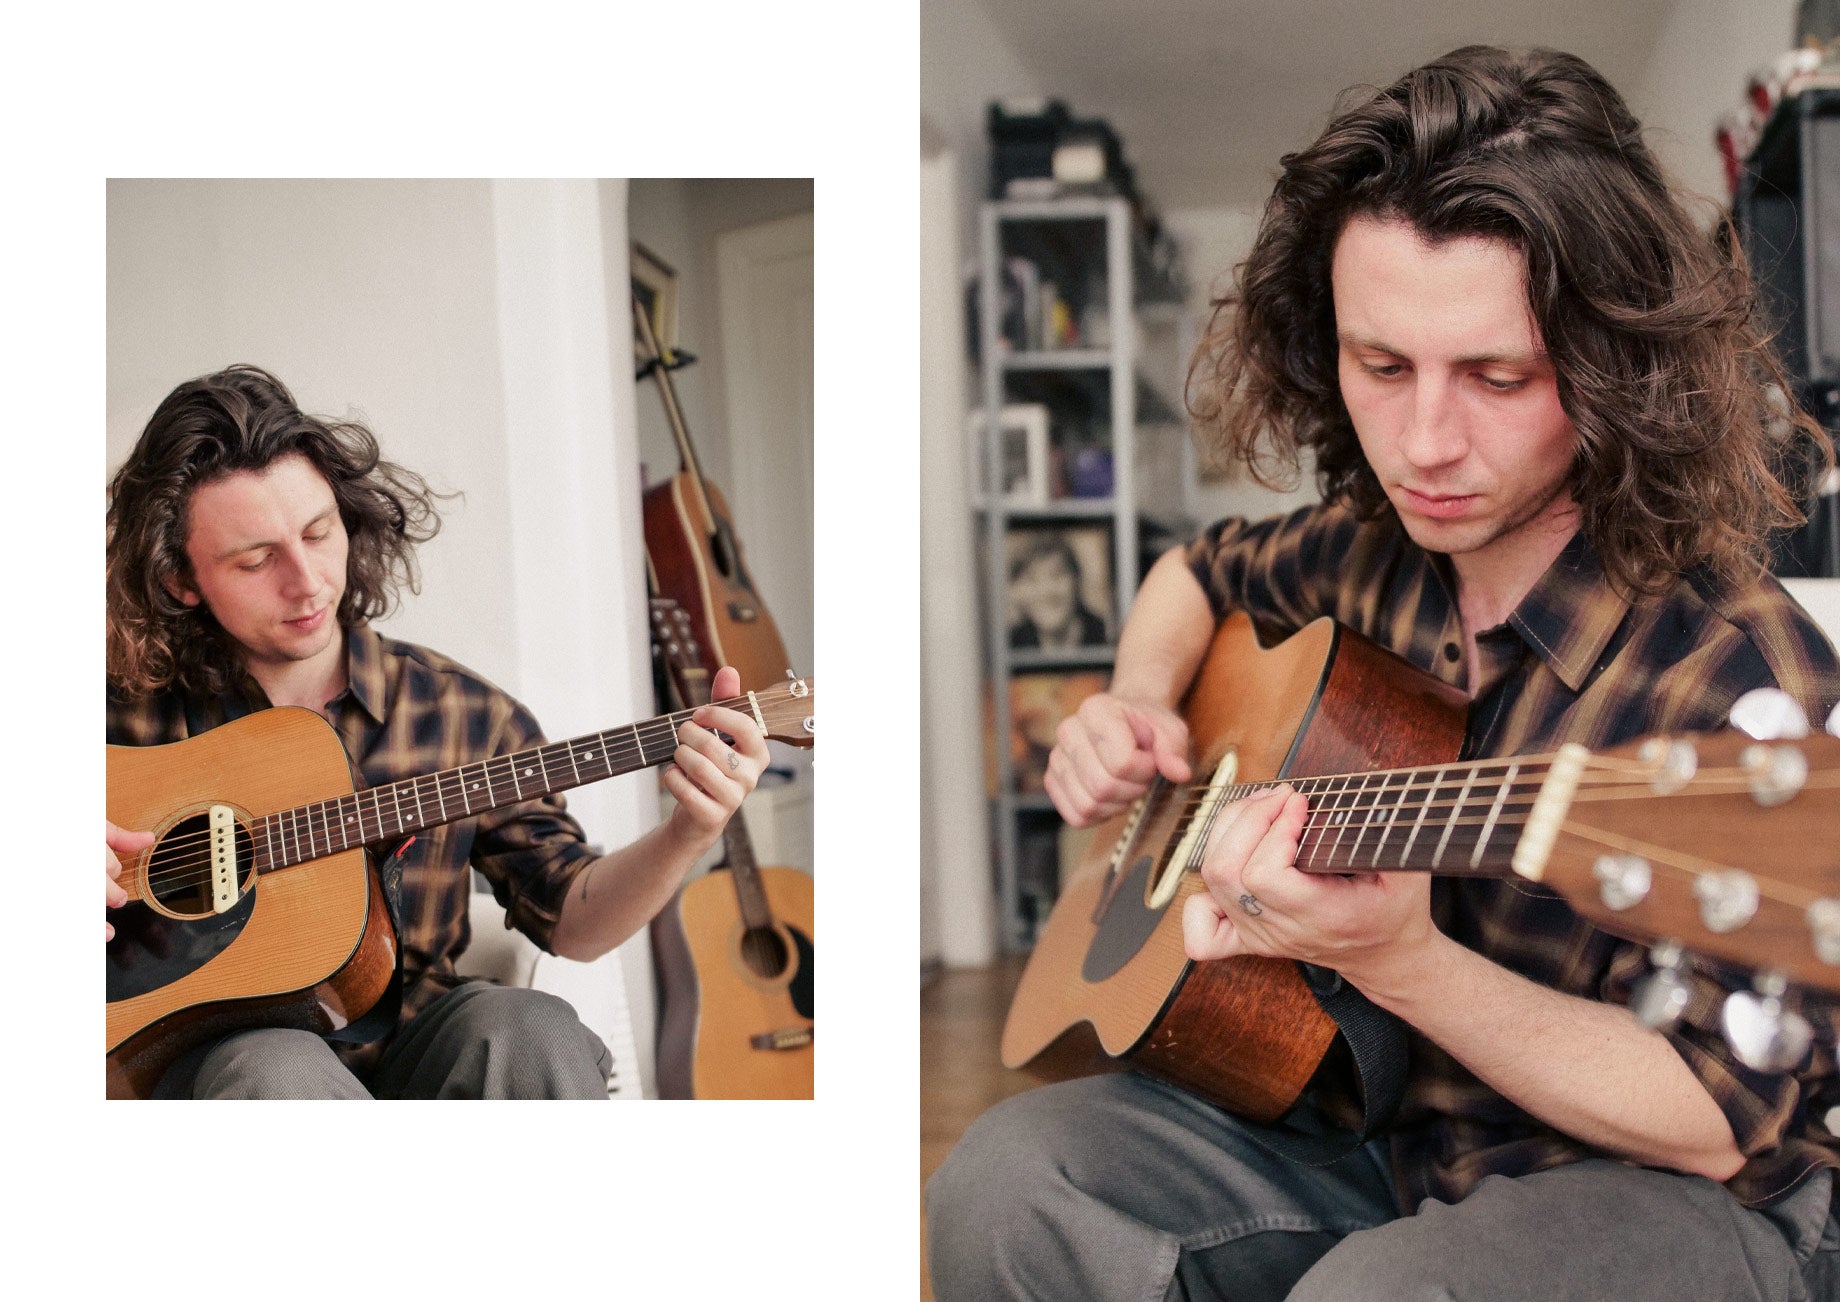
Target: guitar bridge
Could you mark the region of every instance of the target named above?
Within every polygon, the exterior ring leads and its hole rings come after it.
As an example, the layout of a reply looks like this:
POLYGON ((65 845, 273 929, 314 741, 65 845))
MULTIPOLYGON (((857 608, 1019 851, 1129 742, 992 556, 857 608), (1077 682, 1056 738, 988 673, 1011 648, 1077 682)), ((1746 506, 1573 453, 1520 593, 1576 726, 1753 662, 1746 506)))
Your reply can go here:
POLYGON ((234 811, 226 805, 212 805, 209 812, 209 829, 212 907, 214 913, 222 915, 235 906, 239 898, 236 853, 236 823, 234 811))
POLYGON ((755 621, 758 617, 758 608, 746 603, 732 600, 726 604, 731 619, 739 623, 747 623, 755 621))
POLYGON ((785 1051, 811 1045, 813 1041, 813 1027, 794 1027, 778 1029, 750 1037, 750 1046, 756 1050, 785 1051))

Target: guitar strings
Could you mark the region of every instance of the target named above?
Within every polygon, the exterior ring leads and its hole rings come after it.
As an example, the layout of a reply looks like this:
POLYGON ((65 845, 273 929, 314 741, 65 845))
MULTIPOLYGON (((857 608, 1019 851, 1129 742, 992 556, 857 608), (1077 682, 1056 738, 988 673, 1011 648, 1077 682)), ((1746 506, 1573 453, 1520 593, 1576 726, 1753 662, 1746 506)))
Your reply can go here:
MULTIPOLYGON (((377 838, 346 843, 345 849, 409 832, 407 814, 398 814, 399 828, 386 832, 382 804, 386 794, 400 802, 405 794, 415 806, 417 829, 469 817, 426 819, 425 812, 430 802, 442 813, 449 798, 465 807, 468 773, 477 769, 490 795, 509 776, 516 788, 516 772, 535 763, 548 789, 525 799, 538 799, 562 788, 551 783, 551 773, 575 779, 580 761, 610 770, 602 775, 568 782, 571 787, 614 776, 636 756, 646 763, 622 771, 661 765, 671 759, 644 760, 651 750, 695 715, 695 707, 636 723, 388 784, 265 815, 246 831, 253 843, 273 833, 299 844, 299 824, 305 822, 309 849, 325 837, 328 849, 309 858, 332 854, 327 811, 349 801, 362 830, 365 814, 358 800, 367 793, 374 797, 371 814, 379 828, 377 838), (576 747, 593 739, 600 756, 592 760, 576 754, 576 747)), ((159 869, 146 874, 149 886, 169 893, 208 883, 212 875, 210 849, 212 833, 207 829, 161 840, 143 854, 159 857, 159 869)), ((768 731, 785 724, 770 707, 796 700, 801 711, 809 708, 810 691, 794 697, 792 682, 752 693, 764 716, 772 716, 768 731)), ((749 696, 743 695, 710 704, 751 715, 749 696)), ((256 865, 268 857, 265 847, 256 846, 256 865)), ((516 796, 503 804, 520 803, 516 796)))

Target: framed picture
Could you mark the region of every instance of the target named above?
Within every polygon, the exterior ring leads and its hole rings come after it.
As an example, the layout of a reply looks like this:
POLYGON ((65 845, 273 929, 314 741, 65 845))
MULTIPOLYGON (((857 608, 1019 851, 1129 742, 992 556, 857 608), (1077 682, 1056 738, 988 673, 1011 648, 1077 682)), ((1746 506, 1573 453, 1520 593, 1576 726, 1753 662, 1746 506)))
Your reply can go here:
MULTIPOLYGON (((1000 456, 1002 504, 1011 507, 1041 507, 1049 503, 1049 415, 1047 407, 1039 404, 1015 404, 1002 407, 1000 456)), ((985 503, 989 501, 986 409, 978 407, 968 417, 968 458, 974 502, 985 503)))
MULTIPOLYGON (((677 273, 670 266, 637 242, 631 244, 631 281, 634 295, 644 310, 662 357, 670 358, 678 343, 677 273)), ((634 344, 635 360, 642 364, 651 360, 642 339, 635 334, 634 344)))
MULTIPOLYGON (((1110 678, 1106 672, 1082 671, 1014 674, 1009 683, 1010 715, 1009 753, 1018 793, 1042 793, 1047 765, 1060 721, 1073 714, 1087 697, 1105 689, 1110 678)), ((996 795, 995 710, 986 694, 987 788, 996 795)))
POLYGON ((1116 629, 1111 526, 1106 522, 1071 524, 1011 524, 1005 535, 1009 642, 1011 650, 1067 651, 1111 645, 1116 629))

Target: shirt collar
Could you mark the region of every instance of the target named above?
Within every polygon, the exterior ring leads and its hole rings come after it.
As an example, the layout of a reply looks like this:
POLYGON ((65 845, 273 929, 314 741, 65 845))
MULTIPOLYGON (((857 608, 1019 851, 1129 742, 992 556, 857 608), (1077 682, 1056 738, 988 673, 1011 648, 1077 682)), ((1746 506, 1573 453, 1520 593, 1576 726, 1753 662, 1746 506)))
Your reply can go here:
POLYGON ((388 697, 387 672, 380 636, 366 623, 350 627, 346 633, 347 671, 347 695, 380 724, 384 721, 384 712, 388 697))
POLYGON ((1506 620, 1574 694, 1581 689, 1627 614, 1630 603, 1611 586, 1588 539, 1579 530, 1506 620))

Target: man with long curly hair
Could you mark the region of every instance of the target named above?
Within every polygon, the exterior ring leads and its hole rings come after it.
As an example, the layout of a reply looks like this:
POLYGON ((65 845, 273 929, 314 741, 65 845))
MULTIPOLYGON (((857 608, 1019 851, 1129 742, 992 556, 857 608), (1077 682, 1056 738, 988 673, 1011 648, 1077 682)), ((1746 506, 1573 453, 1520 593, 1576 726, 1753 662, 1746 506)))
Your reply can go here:
MULTIPOLYGON (((273 375, 243 365, 181 384, 159 405, 110 487, 107 554, 108 743, 130 747, 177 742, 272 705, 317 711, 333 725, 364 786, 376 787, 544 744, 536 720, 517 702, 452 660, 428 649, 381 636, 368 624, 418 581, 413 549, 437 531, 436 495, 417 474, 385 460, 367 428, 308 416, 273 375)), ((336 1046, 305 1030, 263 1027, 204 1042, 164 1073, 157 1094, 178 1097, 607 1097, 608 1050, 563 1001, 542 992, 460 979, 453 960, 465 945, 472 868, 487 876, 511 923, 548 951, 584 961, 603 955, 646 923, 715 840, 768 761, 755 721, 727 708, 705 707, 685 726, 663 780, 677 802, 668 820, 624 850, 597 855, 558 796, 523 802, 429 830, 398 851, 392 864, 403 966, 399 1013, 379 1042, 336 1046)), ((107 827, 108 906, 124 906, 120 857, 151 846, 150 831, 107 827)), ((736 695, 735 670, 723 669, 713 683, 714 700, 736 695)))
MULTIPOLYGON (((1623 100, 1590 66, 1567 54, 1468 47, 1348 100, 1312 146, 1288 157, 1234 291, 1221 300, 1191 377, 1195 415, 1219 448, 1264 478, 1313 461, 1323 504, 1266 522, 1224 521, 1155 565, 1123 629, 1113 683, 1062 726, 1046 782, 1063 817, 1083 826, 1127 808, 1155 777, 1190 779, 1187 728, 1176 710, 1222 616, 1240 609, 1275 636, 1331 615, 1471 697, 1465 759, 1716 728, 1746 690, 1779 686, 1821 722, 1840 699, 1835 651, 1763 567, 1770 531, 1798 523, 1808 470, 1832 464, 1823 434, 1783 397, 1790 389, 1756 322, 1742 261, 1699 229, 1667 184, 1623 100)), ((940 1298, 1797 1297, 1836 1286, 1832 1192, 1840 1155, 1823 1119, 1839 1099, 1831 1024, 1797 1069, 1770 1074, 1744 1066, 1718 1035, 1719 980, 1697 971, 1679 1023, 1649 1030, 1624 1008, 1646 953, 1589 925, 1552 893, 1497 879, 1295 872, 1308 801, 1282 785, 1223 814, 1182 919, 1190 959, 1269 955, 1329 969, 1404 1033, 1403 1095, 1392 1117, 1336 1138, 1307 1104, 1285 1129, 1258 1127, 1149 1076, 1119 1072, 1013 1097, 975 1122, 927 1190, 931 1279, 940 1298)))

